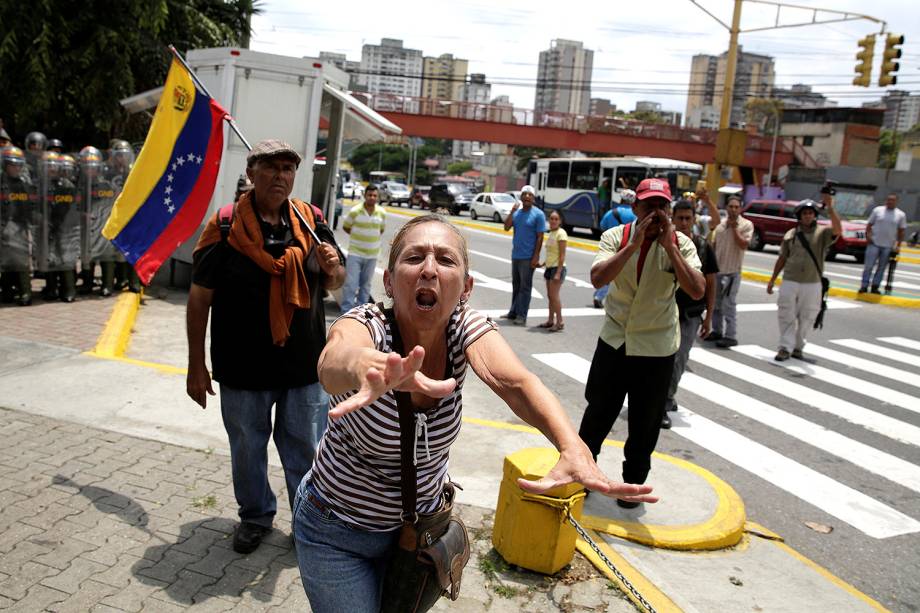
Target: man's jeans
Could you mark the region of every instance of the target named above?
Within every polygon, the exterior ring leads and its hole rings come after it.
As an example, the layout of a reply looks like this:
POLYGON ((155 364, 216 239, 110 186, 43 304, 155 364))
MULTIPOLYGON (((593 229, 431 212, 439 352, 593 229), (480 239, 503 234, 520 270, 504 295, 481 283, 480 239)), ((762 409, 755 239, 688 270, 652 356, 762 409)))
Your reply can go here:
POLYGON ((716 298, 712 324, 712 331, 728 338, 737 338, 736 319, 737 295, 740 288, 741 278, 741 273, 718 273, 716 280, 716 298), (723 318, 725 323, 723 333, 723 318))
POLYGON ((869 286, 870 276, 872 279, 871 287, 878 288, 881 284, 883 275, 887 265, 892 248, 878 246, 873 243, 869 243, 866 250, 862 278, 861 287, 865 288, 869 286), (873 276, 872 272, 877 262, 878 266, 873 276))
POLYGON ((320 505, 325 506, 325 502, 308 479, 304 479, 297 496, 293 514, 293 532, 301 579, 312 610, 316 613, 377 613, 380 608, 383 573, 392 548, 399 534, 399 530, 375 532, 353 528, 336 517, 328 508, 322 509, 309 499, 320 500, 320 505))
POLYGON ((531 297, 533 276, 534 270, 531 266, 531 259, 512 259, 512 303, 509 314, 515 317, 526 319, 528 314, 531 297))
POLYGON ((277 509, 277 502, 268 480, 267 448, 269 437, 273 437, 284 469, 289 505, 293 508, 295 495, 301 480, 311 467, 318 444, 326 428, 329 398, 319 382, 302 387, 262 391, 234 389, 225 385, 220 386, 221 410, 230 445, 233 483, 241 520, 270 528, 277 509), (276 407, 274 431, 272 425, 272 405, 276 407))
POLYGON ((680 319, 680 329, 681 339, 679 348, 675 356, 673 370, 667 395, 666 410, 670 411, 675 409, 674 397, 678 389, 679 383, 687 364, 690 351, 693 345, 700 327, 702 318, 699 314, 697 316, 680 319))
POLYGON ((349 253, 346 262, 346 276, 342 293, 341 312, 346 312, 355 306, 364 304, 369 300, 371 284, 376 265, 377 259, 359 256, 349 253))

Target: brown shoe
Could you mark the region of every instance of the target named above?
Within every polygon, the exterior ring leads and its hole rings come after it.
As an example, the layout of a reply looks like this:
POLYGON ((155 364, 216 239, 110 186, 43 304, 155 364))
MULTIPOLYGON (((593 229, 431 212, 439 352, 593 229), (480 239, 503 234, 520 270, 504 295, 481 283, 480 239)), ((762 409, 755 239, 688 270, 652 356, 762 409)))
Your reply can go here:
POLYGON ((788 360, 791 356, 789 351, 785 349, 780 349, 774 358, 775 361, 784 361, 788 360))

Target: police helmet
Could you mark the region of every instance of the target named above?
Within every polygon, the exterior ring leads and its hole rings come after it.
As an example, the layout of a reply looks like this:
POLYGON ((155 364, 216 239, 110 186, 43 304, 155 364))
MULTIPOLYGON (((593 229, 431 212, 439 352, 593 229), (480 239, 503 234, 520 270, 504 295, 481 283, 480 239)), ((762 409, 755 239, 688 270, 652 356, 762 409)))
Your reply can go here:
POLYGON ((86 146, 78 153, 80 164, 81 166, 88 167, 102 167, 102 155, 99 149, 92 146, 86 146))
POLYGON ((54 151, 45 151, 42 155, 42 166, 46 174, 51 175, 56 175, 61 168, 61 154, 54 151))
POLYGON ((27 134, 24 142, 26 151, 29 151, 33 149, 37 149, 42 152, 46 149, 47 139, 45 135, 40 132, 34 131, 27 134))
POLYGON ((110 149, 112 152, 117 151, 133 151, 128 141, 121 139, 112 139, 110 142, 110 149))
POLYGON ((797 204, 794 210, 794 215, 797 219, 800 218, 801 214, 805 209, 809 209, 813 210, 816 216, 819 214, 820 207, 818 203, 809 199, 805 199, 807 200, 803 200, 797 204))
POLYGON ((635 202, 636 198, 636 192, 630 189, 625 189, 620 192, 621 204, 627 205, 631 205, 635 202))
POLYGON ((75 175, 76 171, 76 160, 71 154, 62 154, 60 157, 60 162, 62 173, 65 177, 72 179, 75 175))
POLYGON ((57 151, 58 153, 62 153, 64 147, 63 142, 59 139, 53 138, 48 141, 46 149, 49 150, 57 151))
POLYGON ((0 149, 0 157, 3 165, 10 164, 21 166, 25 164, 25 160, 23 151, 20 148, 10 145, 0 149))

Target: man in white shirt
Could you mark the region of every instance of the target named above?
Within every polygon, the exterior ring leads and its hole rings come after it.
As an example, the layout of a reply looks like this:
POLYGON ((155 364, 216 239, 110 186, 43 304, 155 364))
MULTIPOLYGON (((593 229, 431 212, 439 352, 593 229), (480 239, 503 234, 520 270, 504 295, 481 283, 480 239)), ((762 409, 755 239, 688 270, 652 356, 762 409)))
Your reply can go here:
POLYGON ((872 294, 880 294, 880 284, 892 250, 897 251, 904 238, 907 226, 906 215, 903 211, 897 208, 898 196, 894 193, 890 193, 886 199, 885 205, 875 207, 870 214, 867 223, 866 233, 867 247, 865 257, 863 274, 859 293, 864 293, 869 289, 870 276, 872 282, 871 290, 872 294), (872 271, 878 264, 873 277, 872 271))

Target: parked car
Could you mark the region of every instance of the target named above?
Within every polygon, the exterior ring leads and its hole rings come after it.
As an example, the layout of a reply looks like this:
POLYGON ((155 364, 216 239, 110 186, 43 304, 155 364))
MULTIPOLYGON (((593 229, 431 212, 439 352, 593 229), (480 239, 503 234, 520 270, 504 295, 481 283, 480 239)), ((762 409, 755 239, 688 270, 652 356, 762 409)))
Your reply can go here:
POLYGON ((507 194, 511 196, 517 201, 519 202, 521 199, 521 193, 523 193, 519 190, 514 190, 505 192, 507 194))
MULTIPOLYGON (((760 251, 768 244, 780 244, 786 232, 798 223, 793 212, 799 201, 767 200, 753 200, 742 207, 742 215, 754 224, 754 233, 748 249, 760 251)), ((864 261, 866 246, 866 221, 850 221, 842 220, 843 233, 828 252, 827 259, 833 259, 839 254, 853 255, 860 264, 864 261)), ((830 221, 825 211, 820 210, 818 224, 829 225, 830 221)))
POLYGON ((421 209, 425 209, 429 208, 429 193, 432 187, 428 186, 415 186, 412 190, 409 202, 409 209, 417 206, 421 209))
POLYGON ((511 210, 516 201, 514 197, 506 193, 490 192, 486 192, 477 195, 470 206, 470 217, 474 220, 480 218, 490 219, 501 223, 511 210))
POLYGON ((441 208, 447 209, 451 215, 459 215, 462 210, 468 209, 473 199, 473 195, 466 186, 453 183, 436 183, 432 187, 429 193, 430 208, 434 210, 441 208))
POLYGON ((364 186, 359 181, 348 181, 343 184, 343 191, 345 197, 354 199, 363 198, 364 190, 364 186))
POLYGON ((408 204, 410 197, 410 192, 408 187, 402 183, 391 181, 384 181, 379 186, 379 198, 382 203, 408 204))

